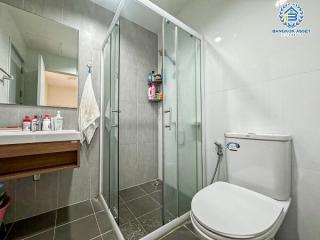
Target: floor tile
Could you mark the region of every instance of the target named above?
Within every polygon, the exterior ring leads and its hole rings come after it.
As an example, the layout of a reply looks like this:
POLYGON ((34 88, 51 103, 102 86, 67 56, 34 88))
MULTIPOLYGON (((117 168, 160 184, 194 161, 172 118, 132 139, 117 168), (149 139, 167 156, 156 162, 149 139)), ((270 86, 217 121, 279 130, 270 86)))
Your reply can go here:
POLYGON ((97 237, 89 240, 102 240, 102 238, 103 237, 99 236, 97 237))
POLYGON ((63 225, 56 228, 55 236, 55 240, 88 240, 99 236, 100 235, 98 227, 94 215, 81 219, 64 225, 63 225))
POLYGON ((139 217, 160 207, 160 204, 158 203, 150 197, 149 196, 146 196, 142 197, 132 201, 126 203, 131 212, 137 217, 139 217))
POLYGON ((126 202, 137 198, 146 194, 140 187, 137 186, 123 190, 120 191, 120 197, 126 202))
POLYGON ((160 239, 162 240, 198 240, 199 238, 197 237, 190 231, 186 228, 182 226, 172 232, 168 235, 163 238, 160 239))
POLYGON ((191 231, 195 234, 197 235, 197 233, 193 226, 193 225, 190 221, 186 223, 185 222, 185 226, 191 231))
POLYGON ((125 204, 120 204, 119 209, 119 224, 121 225, 127 223, 129 221, 131 221, 135 219, 135 216, 133 215, 125 204))
POLYGON ((162 205, 163 198, 162 193, 162 191, 157 191, 150 194, 150 196, 155 200, 162 205))
POLYGON ((146 233, 140 224, 135 220, 136 221, 131 221, 121 226, 120 227, 122 233, 125 238, 125 239, 130 240, 137 240, 141 238, 146 235, 146 233))
POLYGON ((100 230, 102 234, 107 232, 111 230, 113 229, 111 228, 113 228, 108 216, 108 214, 104 211, 96 213, 96 217, 99 225, 100 230))
POLYGON ((54 230, 52 229, 48 231, 42 233, 29 238, 23 239, 26 240, 49 240, 53 239, 54 234, 54 230))
POLYGON ((43 214, 24 220, 19 221, 15 223, 14 224, 7 238, 8 240, 19 239, 29 237, 34 235, 54 228, 55 225, 56 211, 54 211, 43 214))
POLYGON ((114 232, 115 231, 111 231, 102 235, 103 240, 117 240, 117 238, 114 232))
POLYGON ((57 226, 61 225, 80 218, 85 217, 89 215, 93 214, 92 206, 90 201, 86 201, 81 203, 62 208, 57 210, 57 226))
POLYGON ((138 220, 143 227, 146 231, 147 233, 151 233, 152 232, 163 225, 162 216, 162 209, 160 208, 150 213, 138 218, 138 220))
POLYGON ((91 199, 92 204, 95 212, 97 212, 105 210, 101 201, 97 198, 92 198, 94 199, 91 199))
POLYGON ((151 193, 157 191, 162 190, 162 185, 161 181, 157 180, 156 180, 140 185, 141 188, 148 193, 151 193))

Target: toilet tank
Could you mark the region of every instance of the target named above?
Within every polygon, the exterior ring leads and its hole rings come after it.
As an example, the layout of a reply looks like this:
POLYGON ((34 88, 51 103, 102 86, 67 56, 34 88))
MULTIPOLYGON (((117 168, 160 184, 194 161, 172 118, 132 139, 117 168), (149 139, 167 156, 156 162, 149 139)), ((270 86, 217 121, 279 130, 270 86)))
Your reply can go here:
POLYGON ((290 199, 291 185, 291 161, 292 157, 291 144, 292 140, 291 136, 283 135, 263 135, 253 134, 225 133, 225 139, 228 182, 261 193, 274 199, 284 201, 290 199))

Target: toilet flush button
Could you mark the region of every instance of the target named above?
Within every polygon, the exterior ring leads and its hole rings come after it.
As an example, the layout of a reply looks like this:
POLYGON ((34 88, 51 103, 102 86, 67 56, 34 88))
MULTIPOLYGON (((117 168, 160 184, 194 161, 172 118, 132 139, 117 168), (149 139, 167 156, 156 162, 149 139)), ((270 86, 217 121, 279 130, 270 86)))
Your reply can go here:
POLYGON ((226 146, 228 150, 233 151, 238 151, 239 147, 240 149, 240 144, 235 142, 228 142, 226 146))

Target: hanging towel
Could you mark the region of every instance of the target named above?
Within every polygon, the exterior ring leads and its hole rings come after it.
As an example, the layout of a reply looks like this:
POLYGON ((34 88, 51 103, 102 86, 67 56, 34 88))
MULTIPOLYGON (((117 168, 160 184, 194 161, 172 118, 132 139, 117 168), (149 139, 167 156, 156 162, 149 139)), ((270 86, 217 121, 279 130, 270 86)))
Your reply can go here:
POLYGON ((95 97, 92 85, 92 80, 91 73, 89 73, 85 83, 84 88, 81 99, 79 110, 79 126, 81 134, 81 142, 82 144, 85 140, 89 145, 97 128, 99 124, 98 121, 100 114, 99 108, 95 97))

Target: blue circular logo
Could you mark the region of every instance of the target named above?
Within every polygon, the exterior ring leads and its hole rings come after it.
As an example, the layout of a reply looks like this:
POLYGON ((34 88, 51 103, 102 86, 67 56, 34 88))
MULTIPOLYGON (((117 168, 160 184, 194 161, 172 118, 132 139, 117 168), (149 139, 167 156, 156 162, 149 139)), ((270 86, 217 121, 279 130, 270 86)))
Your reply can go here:
POLYGON ((280 10, 279 15, 280 20, 286 27, 290 28, 294 28, 302 23, 304 18, 304 14, 303 10, 299 5, 295 3, 293 4, 288 3, 284 5, 283 5, 280 10))

